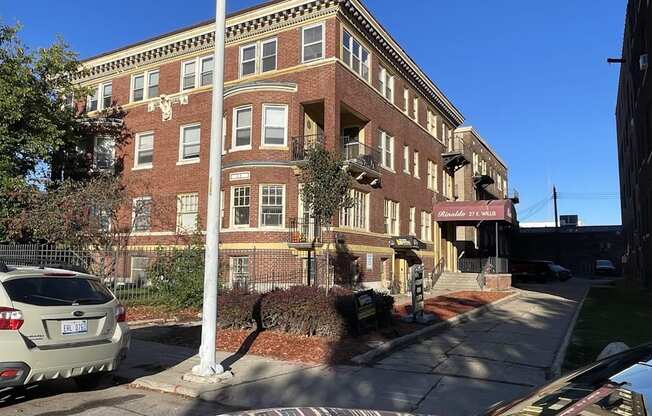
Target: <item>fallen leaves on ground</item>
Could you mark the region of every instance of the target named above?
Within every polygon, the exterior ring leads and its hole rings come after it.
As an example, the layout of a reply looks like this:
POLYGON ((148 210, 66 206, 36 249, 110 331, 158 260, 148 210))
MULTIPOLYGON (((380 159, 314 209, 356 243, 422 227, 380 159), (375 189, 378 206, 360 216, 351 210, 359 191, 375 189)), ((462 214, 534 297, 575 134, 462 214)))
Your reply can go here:
POLYGON ((199 319, 198 315, 200 311, 192 308, 177 310, 172 310, 163 305, 137 305, 131 306, 127 305, 127 320, 130 322, 162 319, 183 322, 197 321, 199 319))
MULTIPOLYGON (((441 320, 449 319, 457 315, 499 300, 512 294, 512 292, 492 292, 470 291, 461 291, 428 299, 424 300, 424 312, 430 314, 434 315, 441 320)), ((409 303, 395 306, 395 310, 398 314, 405 315, 412 313, 412 307, 409 303)))

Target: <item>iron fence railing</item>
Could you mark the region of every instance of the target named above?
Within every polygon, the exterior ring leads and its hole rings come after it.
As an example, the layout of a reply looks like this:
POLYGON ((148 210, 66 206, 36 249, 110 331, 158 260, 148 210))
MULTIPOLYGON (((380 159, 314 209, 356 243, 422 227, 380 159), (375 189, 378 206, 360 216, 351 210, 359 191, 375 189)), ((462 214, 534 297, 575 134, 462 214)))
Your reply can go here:
POLYGON ((308 244, 317 245, 322 243, 322 234, 319 222, 314 217, 307 216, 298 219, 293 217, 289 221, 289 243, 294 244, 308 244))
POLYGON ((484 267, 488 267, 489 274, 509 273, 509 259, 502 257, 486 257, 482 258, 478 257, 463 257, 458 260, 458 271, 466 273, 481 273, 486 271, 484 267))
POLYGON ((346 137, 342 137, 342 151, 344 159, 348 161, 357 163, 362 166, 374 170, 378 170, 381 160, 381 154, 379 150, 370 146, 368 146, 363 143, 359 142, 357 138, 345 136, 346 137))
POLYGON ((324 146, 324 138, 323 134, 316 134, 314 135, 309 135, 293 137, 291 141, 291 155, 292 161, 301 161, 306 160, 307 152, 311 147, 316 146, 324 146))
MULTIPOLYGON (((0 261, 8 265, 19 266, 54 267, 92 274, 100 278, 120 301, 128 304, 139 303, 151 303, 159 300, 164 286, 178 270, 169 271, 170 264, 167 260, 185 250, 166 247, 103 251, 84 248, 53 246, 53 245, 22 244, 20 245, 0 245, 0 261)), ((330 287, 334 282, 332 257, 327 271, 325 255, 312 254, 310 258, 295 255, 290 250, 259 249, 253 246, 249 249, 220 249, 218 285, 220 291, 238 289, 254 292, 267 292, 278 289, 307 284, 330 287)), ((195 259, 203 259, 203 248, 196 248, 195 259)), ((183 265, 185 260, 178 263, 183 265)))

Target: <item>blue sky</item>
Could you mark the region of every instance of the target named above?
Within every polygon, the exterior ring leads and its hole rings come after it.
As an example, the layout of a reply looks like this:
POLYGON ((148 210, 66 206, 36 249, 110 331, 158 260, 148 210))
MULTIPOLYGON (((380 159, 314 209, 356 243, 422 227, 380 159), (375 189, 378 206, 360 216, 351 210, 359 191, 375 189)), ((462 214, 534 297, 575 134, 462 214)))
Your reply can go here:
MULTIPOLYGON (((552 204, 544 205, 540 211, 529 209, 550 195, 554 183, 562 196, 559 202, 560 214, 578 214, 586 224, 620 224, 620 212, 616 139, 614 114, 619 67, 606 64, 606 57, 620 57, 626 0, 553 0, 542 2, 515 0, 402 0, 398 9, 394 0, 366 0, 366 4, 403 47, 465 115, 467 119, 507 162, 510 169, 510 188, 517 188, 521 197, 520 211, 531 215, 519 218, 526 221, 553 220, 552 204)), ((110 3, 80 6, 78 1, 64 0, 54 6, 51 0, 0 0, 0 16, 4 23, 22 22, 22 37, 29 46, 38 47, 50 44, 59 33, 83 58, 210 18, 214 15, 214 2, 210 0, 183 2, 167 0, 114 0, 110 3)), ((227 8, 232 11, 258 3, 254 0, 227 0, 227 8)))

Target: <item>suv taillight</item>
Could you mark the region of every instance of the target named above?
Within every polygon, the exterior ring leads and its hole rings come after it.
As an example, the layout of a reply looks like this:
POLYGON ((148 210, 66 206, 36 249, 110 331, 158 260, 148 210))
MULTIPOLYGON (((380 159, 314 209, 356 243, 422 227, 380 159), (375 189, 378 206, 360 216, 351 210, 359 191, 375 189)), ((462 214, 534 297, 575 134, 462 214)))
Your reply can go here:
POLYGON ((127 312, 125 307, 122 305, 118 305, 115 310, 115 314, 116 322, 125 322, 126 320, 126 316, 127 312))
POLYGON ((19 310, 4 307, 0 307, 0 330, 18 330, 22 325, 24 321, 22 312, 19 310))

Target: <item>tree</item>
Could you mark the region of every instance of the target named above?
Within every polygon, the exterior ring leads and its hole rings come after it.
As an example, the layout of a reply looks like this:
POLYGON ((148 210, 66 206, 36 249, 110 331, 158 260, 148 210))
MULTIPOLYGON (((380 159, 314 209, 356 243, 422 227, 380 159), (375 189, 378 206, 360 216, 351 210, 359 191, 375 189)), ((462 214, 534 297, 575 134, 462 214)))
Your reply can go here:
MULTIPOLYGON (((92 175, 91 169, 92 155, 89 149, 95 137, 112 137, 118 146, 130 137, 122 121, 126 113, 118 107, 112 106, 91 119, 87 117, 83 108, 73 104, 75 100, 87 96, 89 89, 81 87, 76 78, 86 74, 75 53, 61 40, 49 47, 31 51, 18 39, 19 26, 0 25, 0 195, 6 195, 26 187, 32 187, 36 190, 58 185, 52 182, 67 179, 85 179, 92 175)), ((11 198, 0 198, 0 214, 11 216, 17 215, 24 207, 11 198)), ((0 223, 0 240, 6 238, 6 229, 0 223)))
MULTIPOLYGON (((349 194, 352 181, 351 177, 345 168, 344 162, 338 154, 330 152, 321 146, 313 146, 307 150, 306 163, 301 166, 300 181, 302 185, 301 192, 301 197, 304 205, 309 211, 320 228, 325 227, 329 235, 333 217, 339 213, 341 209, 351 207, 352 200, 349 194)), ((327 238, 327 275, 329 265, 328 265, 330 245, 330 238, 327 238)))
POLYGON ((57 186, 46 191, 28 187, 15 191, 14 198, 21 201, 25 207, 19 215, 10 218, 6 226, 10 239, 19 240, 26 238, 21 234, 28 230, 32 239, 72 247, 80 247, 98 254, 91 257, 89 266, 94 274, 104 277, 109 275, 115 268, 116 256, 126 250, 133 230, 139 222, 148 221, 152 218, 168 218, 163 212, 166 206, 157 204, 152 200, 146 200, 141 203, 134 204, 133 196, 151 194, 144 183, 130 183, 128 187, 123 184, 120 177, 108 174, 99 174, 86 180, 76 180, 68 179, 60 182, 57 186))

